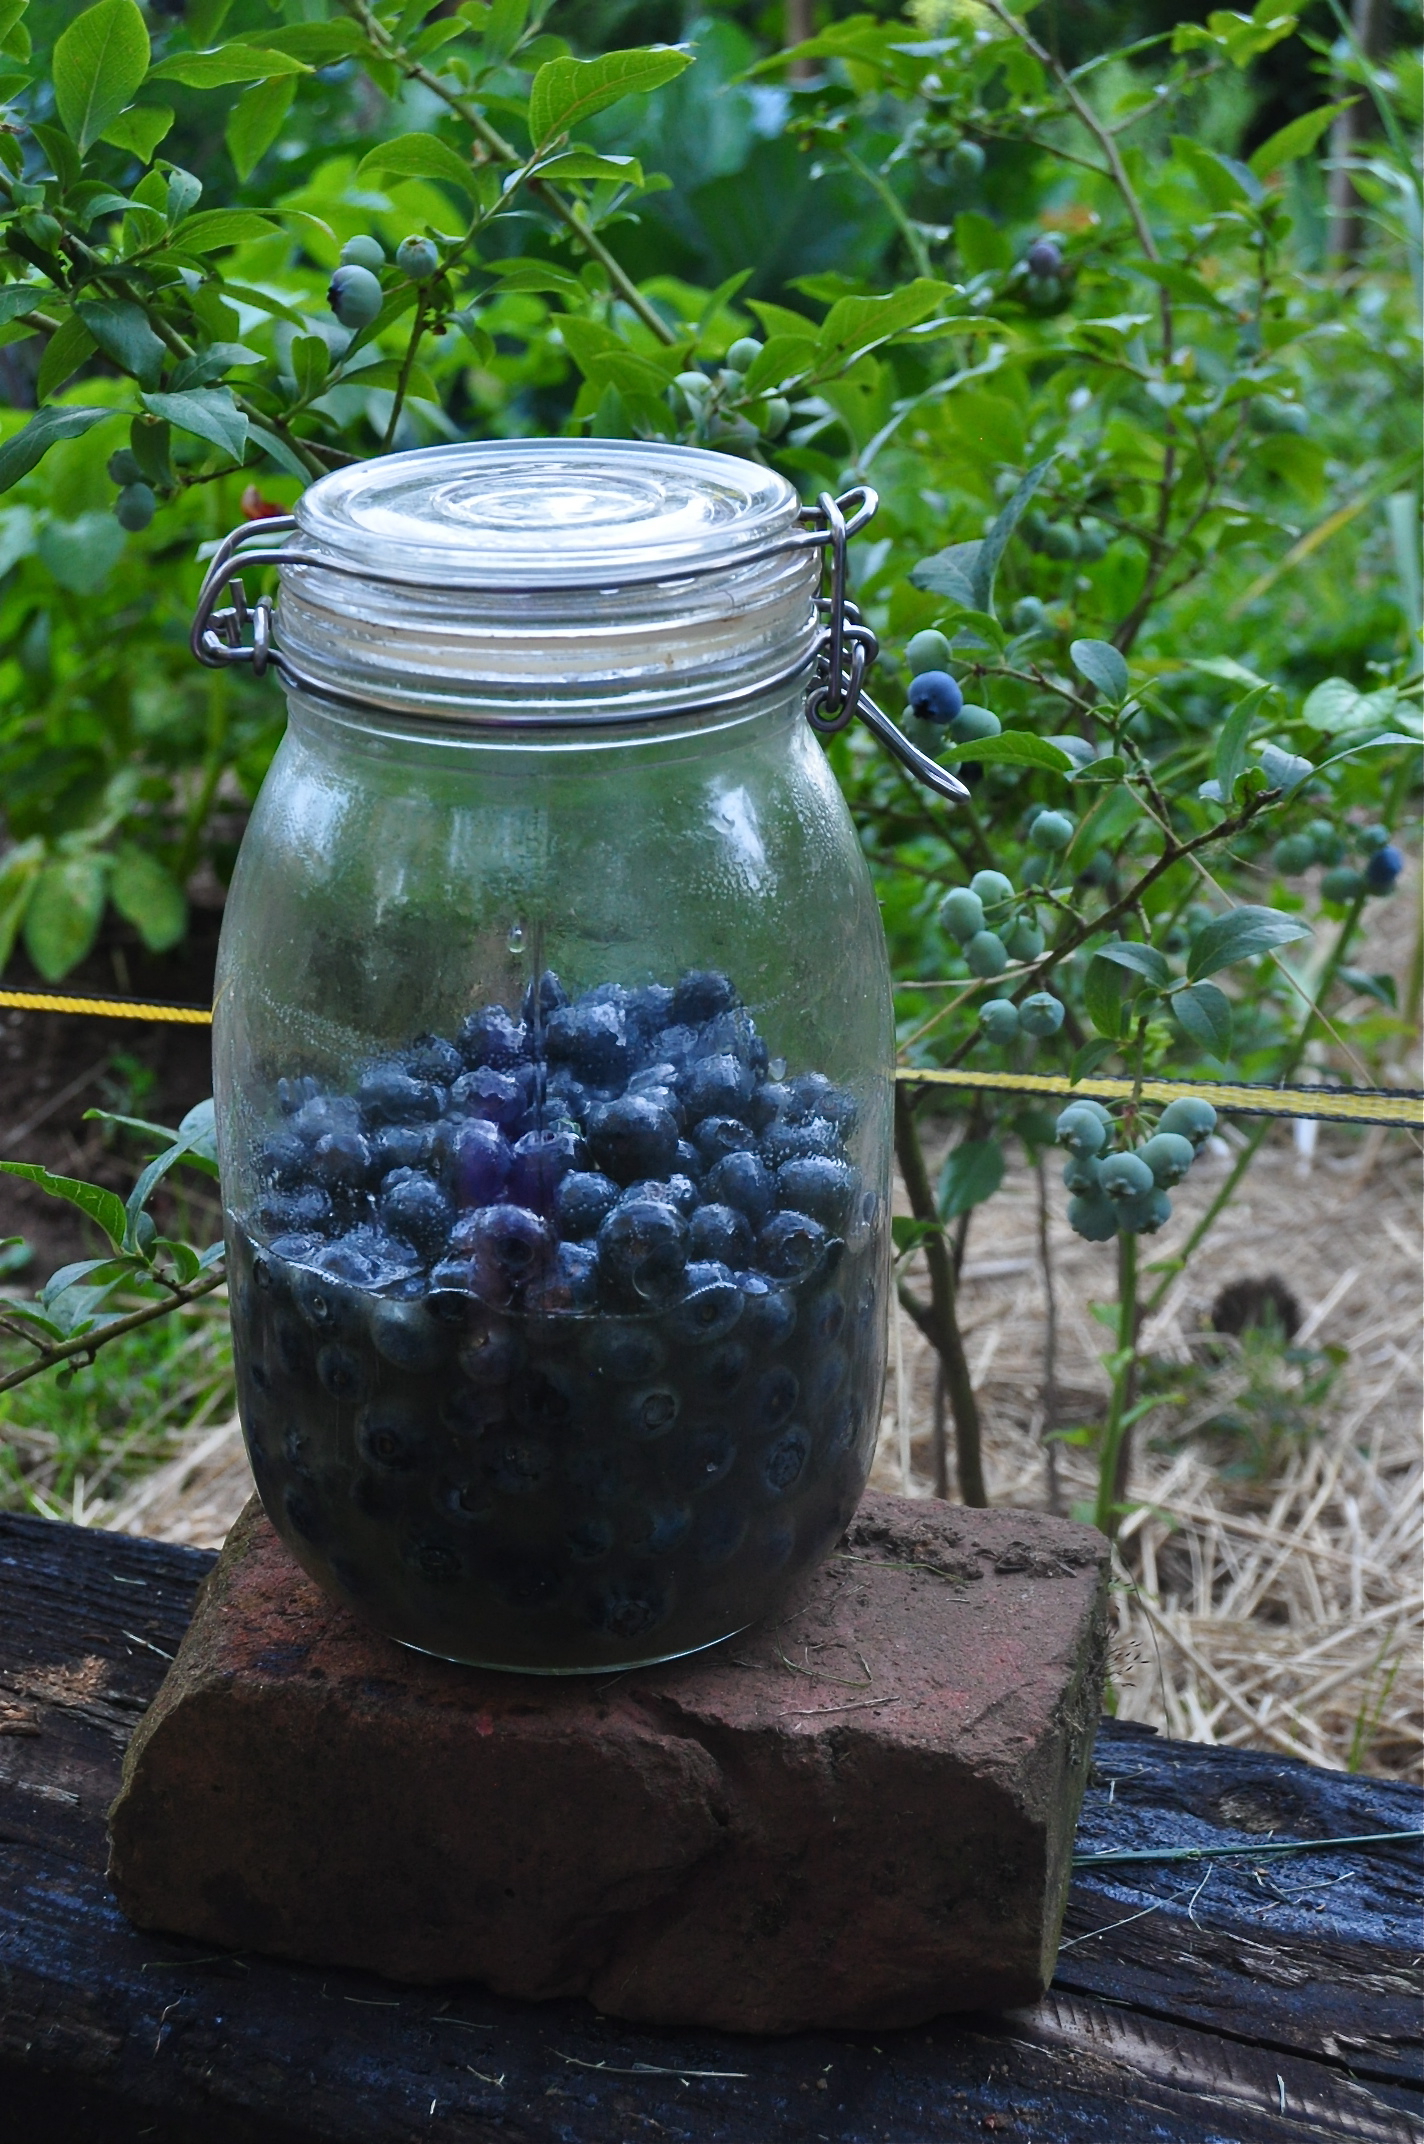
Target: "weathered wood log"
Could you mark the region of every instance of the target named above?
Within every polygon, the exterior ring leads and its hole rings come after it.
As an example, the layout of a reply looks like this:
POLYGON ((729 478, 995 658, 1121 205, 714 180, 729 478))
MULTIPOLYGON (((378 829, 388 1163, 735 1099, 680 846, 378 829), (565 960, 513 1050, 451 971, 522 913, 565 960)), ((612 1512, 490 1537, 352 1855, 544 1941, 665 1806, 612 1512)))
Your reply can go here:
MULTIPOLYGON (((574 2001, 529 2004, 495 1997, 468 1983, 418 1989, 145 1935, 124 1920, 105 1884, 105 1823, 127 1741, 177 1649, 212 1557, 135 1540, 0 1515, 0 2138, 26 2144, 395 2144, 448 2137, 472 2144, 618 2144, 669 2137, 709 2144, 938 2144, 996 2133, 1047 2144, 1104 2136, 1119 2144, 1268 2144, 1339 2138, 1374 2144, 1420 2144, 1424 2131, 1418 1992, 1420 1855, 1417 1845, 1079 1871, 1053 1991, 1031 2009, 886 2033, 810 2033, 779 2040, 629 2027, 574 2001)), ((1269 1832, 1319 1838, 1417 1828, 1420 1798, 1406 1786, 1323 1772, 1278 1757, 1173 1744, 1104 1722, 1079 1832, 1080 1852, 1264 1842, 1269 1832)))

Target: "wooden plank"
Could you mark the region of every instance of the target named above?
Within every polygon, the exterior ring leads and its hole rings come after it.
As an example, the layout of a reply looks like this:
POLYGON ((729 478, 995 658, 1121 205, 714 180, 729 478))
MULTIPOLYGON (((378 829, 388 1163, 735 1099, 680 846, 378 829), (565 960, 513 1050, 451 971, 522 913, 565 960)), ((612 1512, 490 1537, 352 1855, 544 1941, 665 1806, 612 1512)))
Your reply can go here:
MULTIPOLYGON (((1066 1947, 1053 1995, 1032 2011, 881 2035, 802 2035, 774 2042, 630 2029, 578 2004, 519 2005, 464 1987, 422 1991, 250 1957, 205 1959, 198 1945, 139 1934, 117 1914, 104 1881, 104 1818, 125 1740, 177 1645, 210 1556, 0 1514, 0 2107, 0 2135, 59 2144, 193 2144, 397 2144, 446 2136, 472 2144, 619 2144, 666 2137, 729 2144, 931 2144, 994 2132, 1047 2144, 1107 2136, 1126 2144, 1350 2138, 1373 2144, 1421 2144, 1424 2103, 1411 2085, 1404 1977, 1421 1947, 1408 1907, 1409 1865, 1399 1851, 1260 1864, 1278 1899, 1246 1861, 1204 1867, 1084 1871, 1075 1885, 1066 1947), (1368 2023, 1369 2048, 1322 2049, 1321 2036, 1368 2023), (1326 1913, 1291 1887, 1320 1881, 1329 1868, 1326 1913)), ((1104 1724, 1080 1842, 1085 1851, 1251 1837, 1250 1824, 1321 1835, 1417 1825, 1418 1797, 1388 1783, 1344 1780, 1278 1759, 1196 1749, 1104 1724)))

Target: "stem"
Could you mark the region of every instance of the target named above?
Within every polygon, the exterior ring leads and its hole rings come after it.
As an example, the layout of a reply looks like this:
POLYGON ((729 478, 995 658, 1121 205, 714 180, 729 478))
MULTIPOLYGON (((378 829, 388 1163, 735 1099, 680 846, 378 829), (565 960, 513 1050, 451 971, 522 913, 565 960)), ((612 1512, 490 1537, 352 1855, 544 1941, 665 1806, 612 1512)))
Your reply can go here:
POLYGON ((201 785, 187 816, 182 846, 173 866, 174 877, 183 886, 196 866, 202 836, 226 763, 225 747, 229 718, 230 680, 227 671, 210 672, 209 696, 208 746, 201 785))
POLYGON ((841 155, 849 167, 877 196, 893 218, 911 254, 918 276, 932 279, 933 267, 922 234, 913 224, 893 190, 882 176, 872 171, 844 141, 838 143, 841 155))
POLYGON ((929 1181, 909 1093, 897 1083, 894 1100, 896 1153, 914 1217, 933 1229, 924 1246, 932 1296, 928 1307, 919 1302, 902 1283, 898 1298, 939 1355, 954 1419, 957 1469, 961 1498, 967 1506, 986 1507, 988 1501, 983 1479, 981 1425, 957 1319, 952 1262, 929 1181))
POLYGON ((44 1350, 39 1359, 0 1378, 0 1393, 12 1389, 32 1377, 75 1357, 94 1354, 113 1340, 142 1327, 205 1296, 224 1284, 227 1275, 219 1272, 187 1287, 175 1288, 169 1298, 146 1307, 97 1330, 44 1350))
POLYGON ((942 1361, 937 1361, 933 1400, 932 1441, 934 1472, 934 1493, 937 1498, 948 1499, 950 1492, 948 1466, 947 1429, 947 1398, 945 1374, 942 1361))
POLYGON ((1124 1419, 1131 1404, 1131 1391, 1136 1362, 1137 1308, 1137 1236, 1125 1231, 1118 1236, 1119 1288, 1119 1318, 1112 1395, 1100 1458, 1098 1490, 1093 1522, 1108 1539, 1114 1539, 1118 1526, 1119 1478, 1127 1466, 1127 1437, 1124 1419))
POLYGON ((1057 1312, 1055 1276, 1050 1239, 1050 1210, 1045 1157, 1039 1152, 1035 1162, 1037 1194, 1038 1248, 1045 1298, 1045 1326, 1040 1404, 1042 1415, 1040 1434, 1044 1449, 1048 1503, 1051 1512, 1060 1513, 1061 1499, 1057 1467, 1058 1447, 1053 1433, 1057 1425, 1058 1399, 1056 1382, 1057 1312))
POLYGON ((393 398, 391 412, 381 446, 381 453, 388 453, 391 449, 419 347, 424 332, 426 308, 424 290, 417 299, 412 327, 393 398))

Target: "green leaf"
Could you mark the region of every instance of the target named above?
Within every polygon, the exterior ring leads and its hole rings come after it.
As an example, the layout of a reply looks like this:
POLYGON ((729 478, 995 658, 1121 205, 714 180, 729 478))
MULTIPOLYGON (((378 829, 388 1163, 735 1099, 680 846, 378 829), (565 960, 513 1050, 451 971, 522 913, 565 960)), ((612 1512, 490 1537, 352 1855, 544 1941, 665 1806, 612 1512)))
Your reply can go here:
MULTIPOLYGON (((304 62, 278 50, 238 42, 209 51, 175 53, 149 69, 148 81, 174 81, 191 88, 205 89, 312 72, 304 62)), ((104 0, 104 4, 118 4, 118 0, 104 0)))
POLYGON ((999 274, 1013 265, 1013 245, 1008 233, 986 216, 975 210, 963 210, 953 218, 956 251, 966 273, 971 276, 987 272, 999 274))
POLYGON ((247 209, 217 209, 188 216, 174 236, 174 244, 184 252, 200 254, 269 237, 275 227, 270 218, 256 211, 247 209))
POLYGON ((1247 166, 1213 151, 1189 137, 1173 136, 1172 143, 1173 156, 1191 172, 1212 210, 1217 212, 1244 209, 1260 201, 1262 194, 1260 182, 1247 166))
POLYGON ((529 97, 528 122, 531 139, 539 147, 627 96, 652 91, 681 73, 690 63, 691 54, 669 46, 654 46, 611 51, 589 60, 566 56, 547 61, 534 75, 529 97))
MULTIPOLYGON (((319 336, 307 335, 293 338, 290 354, 293 377, 302 400, 311 400, 321 393, 329 370, 330 352, 325 339, 319 336)), ((368 374, 362 372, 362 384, 366 384, 368 374)))
POLYGON ((84 153, 133 98, 149 70, 150 48, 148 31, 135 0, 99 0, 63 30, 54 47, 52 69, 56 108, 66 132, 84 153))
POLYGON ((918 1221, 907 1214, 892 1217, 891 1226, 892 1241, 896 1255, 903 1256, 943 1233, 937 1224, 918 1221))
POLYGON ((124 1204, 113 1192, 83 1181, 53 1174, 41 1165, 0 1160, 0 1172, 35 1183, 43 1192, 72 1204, 98 1224, 116 1247, 122 1243, 126 1224, 124 1204))
POLYGON ((1072 761, 1057 745, 1026 731, 1004 731, 996 736, 955 747, 960 756, 975 763, 1034 767, 1061 774, 1072 773, 1072 761))
MULTIPOLYGON (((228 118, 224 139, 239 180, 244 183, 278 137, 295 95, 295 80, 290 77, 275 77, 252 86, 237 100, 228 118)), ((310 25, 319 29, 325 25, 310 25)))
POLYGON ((909 573, 910 584, 926 592, 942 595, 968 609, 982 608, 976 597, 975 573, 983 539, 950 546, 915 565, 909 573))
POLYGON ((42 866, 29 901, 24 923, 24 943, 32 961, 47 982, 57 982, 89 952, 96 936, 105 904, 106 874, 103 860, 91 854, 49 859, 42 866))
POLYGON ((43 283, 17 282, 0 287, 0 324, 5 324, 55 301, 59 295, 50 284, 43 283))
POLYGON ((1088 964, 1084 981, 1084 1006, 1093 1025, 1100 1035, 1115 1041, 1121 1036, 1124 1004, 1124 980, 1122 971, 1116 964, 1094 958, 1088 964))
POLYGON ((1075 666, 1111 705, 1120 706, 1128 694, 1130 682, 1128 667, 1120 651, 1109 642, 1091 639, 1078 639, 1070 644, 1070 655, 1075 666))
POLYGON ((1134 941, 1112 940, 1094 949, 1094 959, 1106 960, 1143 977, 1155 991, 1164 989, 1170 980, 1170 968, 1164 954, 1149 945, 1134 941))
POLYGON ((1301 719, 1311 726, 1332 735, 1354 734, 1388 726, 1397 716, 1400 697, 1393 686, 1366 693, 1343 678, 1331 677, 1314 688, 1304 703, 1301 719))
POLYGON ((744 390, 750 395, 777 390, 801 379, 814 368, 818 353, 818 345, 813 335, 777 333, 770 336, 743 377, 744 390))
POLYGON ((36 392, 41 399, 53 395, 94 352, 96 346, 93 336, 80 318, 72 312, 64 319, 46 347, 37 375, 36 392))
POLYGON ((1229 1056, 1232 1037, 1232 1011, 1230 1002, 1220 989, 1208 982, 1200 982, 1174 994, 1170 1001, 1174 1016, 1186 1034, 1216 1058, 1224 1060, 1229 1056))
POLYGON ((100 350, 124 371, 129 373, 143 386, 156 386, 167 350, 150 326, 142 309, 131 301, 107 299, 76 303, 76 313, 100 350))
POLYGON ((1237 779, 1247 765, 1247 741, 1251 725, 1270 689, 1264 686, 1248 694, 1241 700, 1223 725, 1218 737, 1214 761, 1214 772, 1223 803, 1229 804, 1233 796, 1237 779))
POLYGON ((116 854, 110 885, 110 896, 118 912, 137 929, 149 952, 160 953, 170 949, 183 938, 187 924, 187 908, 183 892, 169 872, 149 853, 133 844, 124 844, 116 854))
POLYGON ((94 510, 70 520, 50 519, 39 531, 35 553, 61 586, 80 596, 91 596, 101 587, 125 550, 126 536, 111 513, 94 510))
POLYGON ((1125 783, 1117 783, 1102 795, 1080 824, 1067 852, 1066 861, 1073 870, 1080 870, 1099 849, 1111 849, 1114 843, 1142 818, 1142 807, 1132 790, 1125 783))
POLYGON ((105 143, 130 153, 146 164, 150 162, 158 145, 171 130, 175 119, 174 110, 164 105, 134 106, 123 112, 103 129, 99 137, 105 143))
POLYGON ((365 50, 365 40, 355 22, 338 18, 323 22, 299 22, 278 31, 263 33, 263 48, 287 54, 313 67, 321 68, 365 50))
POLYGON ((643 170, 637 159, 630 156, 602 155, 588 149, 574 148, 556 154, 538 166, 536 175, 539 179, 557 183, 570 180, 607 181, 643 186, 643 170))
POLYGON ((1288 752, 1267 740, 1252 748, 1259 753, 1261 769, 1270 787, 1287 795, 1315 771, 1313 763, 1307 758, 1288 752))
POLYGON ((1249 168, 1259 180, 1266 181, 1272 173, 1310 153, 1338 116, 1359 102, 1359 98, 1348 98, 1301 115, 1276 132, 1257 148, 1248 160, 1249 168))
POLYGON ((998 565, 1016 526, 1052 464, 1053 457, 1049 456, 1030 468, 984 538, 976 547, 975 556, 968 575, 974 598, 972 607, 992 614, 993 584, 998 565))
POLYGON ((1308 926, 1281 912, 1258 906, 1242 906, 1204 925, 1191 942, 1187 959, 1187 974, 1194 983, 1236 962, 1253 957, 1290 942, 1312 936, 1308 926))
POLYGON ((375 175, 442 181, 459 189, 471 200, 476 199, 476 173, 444 140, 433 134, 410 133, 381 144, 366 155, 358 168, 358 180, 375 175))
POLYGON ((998 1139, 964 1140, 949 1155, 940 1176, 938 1188, 939 1211, 946 1221, 958 1217, 992 1197, 1002 1184, 1006 1160, 998 1139))
POLYGON ((13 845, 0 860, 0 973, 5 969, 24 921, 26 910, 46 852, 46 846, 42 837, 34 836, 24 842, 13 845))
POLYGON ((832 306, 817 335, 819 369, 860 356, 926 319, 955 295, 951 286, 933 279, 918 278, 902 288, 881 297, 844 296, 832 306))
POLYGON ((1084 1044, 1074 1055, 1069 1070, 1070 1083, 1075 1085, 1089 1076, 1114 1053, 1115 1041, 1110 1039, 1098 1039, 1084 1044))
POLYGON ((142 398, 145 407, 154 415, 185 431, 214 444, 240 463, 246 446, 249 420, 236 408, 231 391, 223 386, 175 393, 145 393, 142 398))

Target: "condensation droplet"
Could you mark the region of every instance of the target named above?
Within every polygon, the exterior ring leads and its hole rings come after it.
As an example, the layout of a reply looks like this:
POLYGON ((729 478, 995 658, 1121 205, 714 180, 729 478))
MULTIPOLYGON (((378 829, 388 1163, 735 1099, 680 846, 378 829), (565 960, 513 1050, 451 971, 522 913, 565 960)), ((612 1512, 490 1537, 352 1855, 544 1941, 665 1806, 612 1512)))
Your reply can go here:
POLYGON ((513 954, 518 955, 523 953, 525 944, 525 933, 522 925, 516 924, 511 927, 508 936, 508 949, 513 954))

